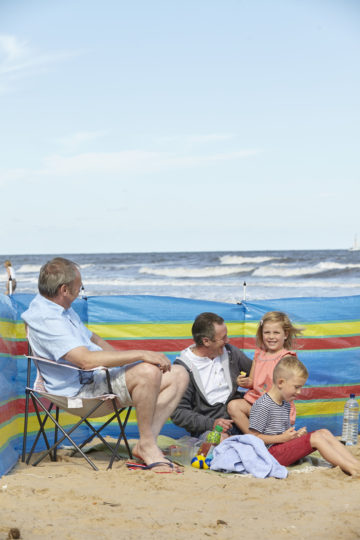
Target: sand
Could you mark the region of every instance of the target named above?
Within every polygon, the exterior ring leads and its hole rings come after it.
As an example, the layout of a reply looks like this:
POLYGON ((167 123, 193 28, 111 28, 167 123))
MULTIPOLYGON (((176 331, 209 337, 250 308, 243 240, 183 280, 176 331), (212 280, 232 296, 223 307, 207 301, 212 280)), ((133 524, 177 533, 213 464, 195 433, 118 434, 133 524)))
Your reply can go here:
MULTIPOLYGON (((19 463, 10 474, 0 478, 0 540, 7 538, 10 528, 19 529, 22 540, 57 539, 61 540, 104 539, 196 539, 200 538, 237 539, 244 537, 248 540, 287 539, 341 539, 352 540, 360 538, 360 480, 345 475, 339 468, 315 467, 306 463, 297 468, 291 468, 287 480, 257 479, 248 475, 225 474, 185 467, 185 474, 156 474, 150 471, 129 471, 123 461, 116 462, 112 470, 106 471, 108 457, 101 451, 92 452, 91 457, 101 470, 94 472, 81 457, 69 457, 67 450, 62 450, 59 462, 45 462, 35 467, 19 463)), ((360 458, 360 448, 358 444, 351 451, 360 458)))

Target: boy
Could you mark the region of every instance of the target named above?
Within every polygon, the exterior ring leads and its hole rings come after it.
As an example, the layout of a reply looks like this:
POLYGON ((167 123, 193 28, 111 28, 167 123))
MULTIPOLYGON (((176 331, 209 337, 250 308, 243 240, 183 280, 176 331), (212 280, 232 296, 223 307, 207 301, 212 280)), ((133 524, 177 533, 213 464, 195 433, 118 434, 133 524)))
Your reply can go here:
POLYGON ((297 431, 294 427, 290 427, 290 403, 296 398, 307 379, 308 373, 306 368, 295 355, 285 355, 273 370, 273 387, 253 404, 250 414, 250 433, 262 439, 267 446, 269 451, 281 465, 287 466, 312 453, 317 449, 326 460, 335 466, 339 466, 345 473, 354 476, 360 476, 360 463, 327 429, 321 429, 310 433, 306 433, 306 426, 297 431))

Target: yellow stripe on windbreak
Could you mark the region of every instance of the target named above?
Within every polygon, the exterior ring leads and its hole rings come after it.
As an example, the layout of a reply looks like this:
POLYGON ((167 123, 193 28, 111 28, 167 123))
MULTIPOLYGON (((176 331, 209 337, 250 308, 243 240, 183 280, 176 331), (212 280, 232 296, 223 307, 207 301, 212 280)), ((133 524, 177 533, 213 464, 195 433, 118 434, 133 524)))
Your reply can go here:
MULTIPOLYGON (((314 338, 323 337, 338 337, 356 335, 360 335, 360 320, 355 321, 345 321, 321 323, 295 324, 295 325, 303 330, 301 336, 309 338, 316 337, 314 338)), ((257 323, 244 322, 246 323, 236 323, 237 331, 240 335, 242 330, 245 337, 255 337, 258 325, 257 323), (241 330, 239 330, 240 326, 241 330)), ((227 324, 228 328, 231 327, 231 324, 227 324)))
POLYGON ((16 337, 16 330, 17 330, 16 326, 17 326, 15 322, 11 321, 0 321, 0 336, 4 339, 15 339, 16 337))
MULTIPOLYGON (((63 411, 60 413, 60 417, 59 422, 62 427, 65 428, 77 423, 79 421, 79 417, 63 411)), ((38 432, 39 427, 38 421, 35 413, 29 415, 28 420, 28 433, 38 432)), ((111 417, 111 414, 103 417, 93 418, 88 419, 95 424, 99 423, 101 424, 107 421, 107 419, 111 417)), ((136 416, 135 409, 132 409, 127 423, 136 423, 136 416)), ((46 424, 46 429, 51 429, 55 427, 55 424, 49 418, 46 424)), ((127 411, 123 411, 120 415, 121 420, 124 421, 127 411)), ((115 418, 112 424, 116 425, 117 421, 115 418)), ((21 434, 22 432, 23 422, 21 425, 21 434)), ((41 413, 41 417, 43 417, 45 413, 41 413)))
POLYGON ((91 331, 103 337, 111 339, 112 338, 123 339, 150 338, 154 339, 159 338, 191 338, 191 324, 187 323, 186 324, 182 323, 178 324, 174 323, 144 323, 136 324, 132 324, 89 324, 88 327, 91 331))
POLYGON ((327 415, 334 415, 343 414, 344 409, 344 405, 346 400, 330 400, 318 401, 314 400, 308 401, 301 401, 295 402, 297 416, 302 417, 306 416, 327 415))
MULTIPOLYGON (((111 339, 164 339, 192 339, 191 328, 193 323, 161 323, 155 322, 153 323, 111 324, 104 324, 100 323, 87 325, 90 330, 104 338, 111 339)), ((238 322, 227 323, 228 337, 242 337, 245 330, 248 336, 255 335, 257 323, 248 323, 238 322)))
MULTIPOLYGON (((191 339, 191 323, 161 323, 155 323, 109 324, 89 324, 88 327, 91 331, 105 338, 112 339, 174 339, 178 338, 183 339, 191 339)), ((308 324, 300 325, 303 330, 302 336, 309 338, 360 335, 360 321, 347 321, 345 322, 337 322, 308 324)), ((229 337, 255 337, 258 326, 258 323, 254 322, 228 322, 227 327, 229 337)))
POLYGON ((303 337, 340 337, 345 336, 360 335, 360 321, 345 321, 343 322, 337 322, 321 323, 301 325, 303 329, 304 327, 303 337))
POLYGON ((0 321, 0 336, 5 339, 19 339, 23 340, 26 339, 25 326, 23 322, 5 321, 0 321))
MULTIPOLYGON (((105 338, 112 339, 135 339, 139 338, 160 339, 174 339, 178 338, 183 339, 191 339, 191 330, 192 322, 186 323, 164 323, 152 322, 154 323, 111 324, 107 323, 87 324, 88 328, 93 332, 105 338)), ((338 337, 356 335, 360 335, 360 320, 352 321, 306 324, 299 325, 303 330, 302 336, 307 338, 328 337, 338 337)), ((0 336, 6 339, 26 340, 25 326, 22 322, 0 321, 0 336)), ((229 337, 255 337, 258 326, 257 322, 240 322, 227 322, 228 333, 229 337)))
POLYGON ((5 423, 0 425, 0 439, 1 443, 2 443, 0 447, 3 446, 4 442, 10 439, 18 436, 23 434, 23 427, 24 423, 23 421, 23 417, 19 416, 14 416, 11 421, 5 423))

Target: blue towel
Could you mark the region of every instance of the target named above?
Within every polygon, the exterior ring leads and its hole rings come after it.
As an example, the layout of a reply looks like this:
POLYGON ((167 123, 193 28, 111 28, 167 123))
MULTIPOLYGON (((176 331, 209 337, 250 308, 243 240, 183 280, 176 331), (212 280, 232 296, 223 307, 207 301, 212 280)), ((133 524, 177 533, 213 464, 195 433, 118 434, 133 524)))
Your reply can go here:
POLYGON ((287 469, 278 462, 268 451, 263 441, 259 438, 253 435, 235 435, 224 440, 214 449, 213 458, 210 469, 225 472, 249 473, 258 478, 264 478, 270 476, 278 478, 286 478, 288 473, 287 469))

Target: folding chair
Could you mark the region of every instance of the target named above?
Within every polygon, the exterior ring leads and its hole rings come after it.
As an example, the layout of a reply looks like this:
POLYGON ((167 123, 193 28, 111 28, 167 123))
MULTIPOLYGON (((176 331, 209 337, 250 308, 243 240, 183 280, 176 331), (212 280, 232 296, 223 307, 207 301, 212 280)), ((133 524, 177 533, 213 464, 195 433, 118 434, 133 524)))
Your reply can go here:
MULTIPOLYGON (((111 452, 111 456, 107 469, 111 468, 115 459, 120 459, 118 452, 121 440, 124 441, 129 457, 133 457, 126 437, 125 430, 132 407, 120 407, 117 401, 117 396, 113 394, 108 368, 97 368, 105 370, 109 393, 92 398, 72 398, 50 394, 46 391, 40 367, 42 363, 49 363, 56 367, 60 365, 50 360, 29 355, 25 355, 27 359, 27 379, 25 395, 25 407, 24 430, 22 454, 22 461, 28 464, 42 435, 47 450, 31 465, 36 466, 49 454, 51 461, 57 461, 57 448, 66 440, 74 447, 73 454, 79 452, 91 466, 95 470, 99 470, 91 459, 83 452, 82 448, 97 436, 111 452), (39 429, 29 453, 26 458, 26 447, 28 431, 30 397, 34 408, 39 425, 39 429), (119 436, 114 448, 105 440, 100 432, 116 418, 119 428, 119 436), (59 418, 60 409, 79 417, 79 421, 67 430, 60 425, 59 418), (71 435, 82 424, 86 424, 92 433, 78 445, 71 435), (49 419, 55 425, 54 434, 54 443, 50 444, 45 428, 49 419), (89 418, 99 418, 111 414, 111 417, 97 429, 89 422, 89 418), (32 365, 36 367, 37 372, 34 385, 30 386, 32 365), (127 409, 125 420, 121 420, 120 413, 127 409), (59 430, 62 435, 59 439, 59 430), (43 412, 44 416, 39 415, 43 412), (53 410, 55 406, 55 415, 53 410)), ((64 364, 60 366, 79 371, 77 367, 64 364)))

